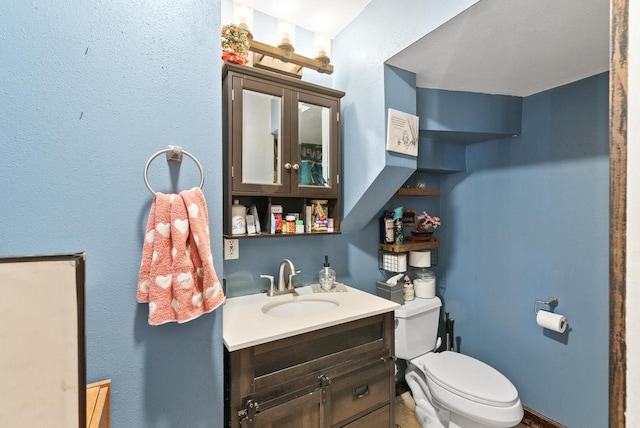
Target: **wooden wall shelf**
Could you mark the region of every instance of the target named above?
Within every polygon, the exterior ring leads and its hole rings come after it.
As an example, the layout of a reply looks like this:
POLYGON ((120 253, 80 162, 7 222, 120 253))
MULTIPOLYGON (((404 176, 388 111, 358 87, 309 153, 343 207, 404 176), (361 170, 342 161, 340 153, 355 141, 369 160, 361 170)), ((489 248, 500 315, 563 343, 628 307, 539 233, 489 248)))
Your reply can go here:
POLYGON ((401 188, 394 194, 397 196, 440 196, 440 189, 429 189, 407 188, 401 188))
POLYGON ((385 251, 397 253, 401 253, 411 251, 430 249, 439 247, 439 241, 423 241, 421 242, 407 242, 401 245, 389 244, 379 244, 379 249, 385 251))

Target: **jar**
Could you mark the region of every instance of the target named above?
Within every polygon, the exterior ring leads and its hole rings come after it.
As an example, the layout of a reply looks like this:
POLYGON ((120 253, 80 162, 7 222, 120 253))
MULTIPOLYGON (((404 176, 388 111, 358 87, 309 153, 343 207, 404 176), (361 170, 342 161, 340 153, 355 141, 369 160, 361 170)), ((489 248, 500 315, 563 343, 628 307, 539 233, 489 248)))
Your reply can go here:
POLYGON ((411 282, 407 282, 404 286, 403 293, 403 297, 405 301, 410 301, 414 300, 415 296, 414 291, 414 286, 411 282))
POLYGON ((240 205, 238 200, 234 200, 231 211, 232 216, 231 220, 232 230, 232 235, 244 235, 246 232, 246 206, 240 205))
POLYGON ((419 298, 433 298, 437 295, 435 294, 436 288, 436 279, 435 275, 431 270, 427 269, 420 269, 416 271, 416 277, 413 282, 415 290, 415 296, 419 298))
POLYGON ((289 233, 291 234, 296 233, 296 217, 292 215, 288 215, 285 217, 286 225, 287 226, 283 225, 282 233, 289 233))

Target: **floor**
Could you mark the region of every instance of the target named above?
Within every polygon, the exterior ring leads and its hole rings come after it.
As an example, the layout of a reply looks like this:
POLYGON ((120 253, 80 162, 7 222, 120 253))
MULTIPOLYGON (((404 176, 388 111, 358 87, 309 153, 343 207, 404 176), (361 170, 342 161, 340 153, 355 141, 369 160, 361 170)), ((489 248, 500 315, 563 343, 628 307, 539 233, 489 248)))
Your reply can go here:
MULTIPOLYGON (((396 425, 401 428, 421 428, 421 427, 414 415, 415 404, 411 395, 408 391, 401 394, 396 397, 396 425)), ((514 428, 528 428, 527 425, 521 423, 514 428)))

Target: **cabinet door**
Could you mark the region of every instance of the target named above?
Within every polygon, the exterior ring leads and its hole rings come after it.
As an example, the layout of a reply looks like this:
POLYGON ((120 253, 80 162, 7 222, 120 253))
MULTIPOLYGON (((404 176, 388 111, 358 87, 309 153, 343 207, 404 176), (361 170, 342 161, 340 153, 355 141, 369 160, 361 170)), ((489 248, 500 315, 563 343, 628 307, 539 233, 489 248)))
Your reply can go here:
POLYGON ((338 102, 336 99, 300 92, 295 94, 297 104, 291 118, 291 168, 284 172, 291 175, 291 192, 311 196, 337 196, 339 184, 338 178, 339 162, 338 102))
POLYGON ((279 86, 235 75, 232 82, 232 119, 233 127, 231 131, 232 149, 232 190, 237 191, 253 191, 273 193, 286 193, 290 191, 289 177, 283 174, 285 163, 289 162, 289 152, 286 148, 288 141, 289 116, 284 113, 287 109, 285 98, 285 89, 279 86))
POLYGON ((325 422, 326 417, 325 412, 325 408, 322 403, 322 390, 317 390, 259 412, 255 414, 253 421, 246 418, 241 421, 241 428, 249 428, 253 427, 260 428, 320 428, 328 425, 325 422))

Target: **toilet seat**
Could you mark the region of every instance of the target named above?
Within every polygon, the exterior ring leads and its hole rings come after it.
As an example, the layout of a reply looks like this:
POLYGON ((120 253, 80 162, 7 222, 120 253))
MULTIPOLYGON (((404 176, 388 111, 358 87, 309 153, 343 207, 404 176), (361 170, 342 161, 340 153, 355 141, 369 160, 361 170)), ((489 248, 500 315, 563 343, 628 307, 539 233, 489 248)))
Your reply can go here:
POLYGON ((511 427, 519 423, 523 416, 523 409, 516 389, 506 377, 490 366, 469 356, 453 352, 446 351, 439 353, 428 353, 411 360, 410 363, 423 372, 433 400, 448 409, 461 415, 489 426, 500 427, 511 427))
POLYGON ((445 389, 453 393, 475 402, 491 406, 504 407, 513 405, 518 399, 518 394, 516 389, 510 381, 498 371, 485 363, 460 353, 445 351, 445 352, 429 354, 428 364, 415 364, 423 370, 428 379, 445 389))

